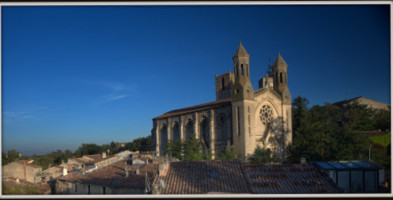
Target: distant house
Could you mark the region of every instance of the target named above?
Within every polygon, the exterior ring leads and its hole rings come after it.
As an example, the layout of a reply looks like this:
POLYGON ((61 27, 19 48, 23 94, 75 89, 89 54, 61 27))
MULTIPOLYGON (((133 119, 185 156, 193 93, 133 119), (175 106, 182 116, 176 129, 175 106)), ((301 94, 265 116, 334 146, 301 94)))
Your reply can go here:
POLYGON ((241 164, 239 161, 225 161, 214 160, 210 161, 190 161, 170 162, 166 165, 160 166, 160 174, 156 178, 153 184, 153 193, 158 194, 212 194, 235 193, 249 193, 247 186, 242 173, 241 164))
POLYGON ((335 185, 326 175, 320 173, 316 167, 308 164, 278 164, 256 165, 249 165, 247 164, 243 166, 244 173, 250 192, 254 194, 302 194, 325 193, 338 193, 339 189, 335 185))
POLYGON ((31 183, 39 183, 42 181, 41 177, 42 169, 40 166, 33 164, 33 160, 22 160, 18 161, 12 162, 2 167, 2 179, 6 179, 10 177, 14 177, 13 178, 27 181, 31 183))
POLYGON ((68 169, 66 167, 62 166, 58 165, 60 166, 57 166, 51 167, 43 171, 42 175, 43 179, 43 181, 50 181, 58 177, 67 175, 68 169))
POLYGON ((348 193, 374 193, 378 192, 378 186, 383 184, 384 178, 383 167, 377 164, 367 161, 349 161, 345 162, 315 162, 312 164, 321 170, 328 175, 328 176, 343 192, 348 193))
POLYGON ((358 97, 334 103, 332 104, 344 109, 347 105, 352 104, 356 102, 361 105, 367 105, 367 107, 377 109, 389 110, 390 105, 381 102, 375 101, 361 96, 359 97, 358 97))
POLYGON ((106 155, 105 151, 101 154, 85 155, 83 157, 79 158, 69 158, 67 164, 70 165, 74 166, 74 169, 79 169, 83 170, 90 171, 94 170, 98 168, 103 167, 110 164, 118 161, 122 159, 124 159, 124 157, 118 156, 106 156, 106 155))
POLYGON ((151 184, 158 170, 158 163, 151 163, 142 167, 138 166, 131 166, 127 161, 118 161, 112 164, 93 171, 88 173, 73 172, 67 175, 68 176, 59 177, 56 182, 56 194, 143 194, 148 192, 151 184))

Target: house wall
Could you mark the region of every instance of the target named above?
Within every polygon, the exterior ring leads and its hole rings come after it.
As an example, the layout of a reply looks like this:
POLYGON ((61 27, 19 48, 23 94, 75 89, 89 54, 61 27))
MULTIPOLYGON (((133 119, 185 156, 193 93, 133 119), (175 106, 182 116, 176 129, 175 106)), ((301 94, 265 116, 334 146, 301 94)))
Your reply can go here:
MULTIPOLYGON (((2 174, 3 178, 12 177, 23 180, 25 179, 24 174, 24 165, 20 163, 16 162, 13 162, 9 164, 2 167, 2 174)), ((26 165, 26 181, 33 183, 37 183, 41 182, 41 177, 38 175, 42 172, 42 168, 35 168, 28 165, 26 165)))
POLYGON ((97 185, 91 184, 78 183, 74 183, 66 181, 62 181, 58 180, 56 183, 55 193, 58 194, 88 194, 88 185, 90 185, 90 194, 103 194, 103 187, 105 187, 105 194, 144 194, 145 187, 135 188, 113 188, 106 186, 97 185), (77 187, 77 189, 75 192, 75 187, 77 187))

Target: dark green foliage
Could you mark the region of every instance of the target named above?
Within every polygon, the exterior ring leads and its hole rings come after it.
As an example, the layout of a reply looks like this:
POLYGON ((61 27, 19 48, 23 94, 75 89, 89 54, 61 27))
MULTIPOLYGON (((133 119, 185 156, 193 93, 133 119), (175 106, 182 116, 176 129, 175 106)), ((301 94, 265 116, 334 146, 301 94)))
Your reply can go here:
POLYGON ((128 149, 132 151, 151 151, 151 137, 150 135, 146 137, 141 137, 133 140, 130 144, 126 146, 126 149, 128 149))
POLYGON ((238 154, 234 148, 226 148, 218 152, 218 159, 223 160, 234 160, 239 158, 238 154))
POLYGON ((18 152, 15 150, 10 150, 6 153, 8 154, 2 153, 2 165, 4 165, 12 162, 16 160, 17 159, 19 159, 19 152, 18 152))
MULTIPOLYGON (((368 146, 373 143, 368 137, 358 133, 358 131, 369 131, 381 129, 384 130, 390 130, 390 111, 377 110, 371 109, 366 106, 354 103, 349 105, 343 110, 334 105, 326 104, 323 106, 314 106, 308 110, 308 100, 302 97, 296 97, 293 102, 293 142, 288 148, 288 162, 298 162, 302 156, 306 156, 307 160, 314 161, 353 160, 361 160, 368 159, 368 146)), ((375 155, 376 162, 383 164, 387 159, 384 158, 388 155, 375 155)), ((385 154, 380 150, 374 150, 376 154, 385 154)))
POLYGON ((262 164, 274 162, 278 162, 279 159, 276 156, 272 155, 272 151, 269 149, 264 149, 258 146, 255 150, 253 155, 248 158, 248 161, 252 164, 262 164))
POLYGON ((179 139, 175 141, 168 141, 168 143, 166 145, 165 150, 166 154, 167 154, 172 157, 179 158, 177 159, 182 160, 182 154, 184 151, 184 146, 179 139))
POLYGON ((201 150, 201 145, 200 143, 196 138, 194 134, 188 141, 186 145, 185 144, 184 160, 211 160, 212 158, 212 156, 210 152, 204 153, 201 150))
POLYGON ((106 148, 105 150, 100 146, 96 144, 84 144, 84 143, 75 151, 74 155, 77 157, 82 157, 83 155, 100 154, 104 151, 106 151, 106 148))

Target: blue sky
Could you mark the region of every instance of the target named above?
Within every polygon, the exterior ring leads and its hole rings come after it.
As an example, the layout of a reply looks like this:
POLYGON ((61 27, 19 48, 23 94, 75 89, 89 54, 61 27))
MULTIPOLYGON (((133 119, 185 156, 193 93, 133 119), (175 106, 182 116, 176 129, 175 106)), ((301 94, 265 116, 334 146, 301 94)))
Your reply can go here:
POLYGON ((2 145, 3 151, 15 149, 25 155, 46 153, 60 149, 75 149, 83 143, 105 144, 112 141, 123 142, 149 135, 152 128, 152 118, 170 110, 208 102, 215 100, 215 74, 219 75, 233 69, 232 57, 241 41, 250 55, 251 82, 256 90, 260 78, 265 75, 269 59, 273 63, 279 51, 288 64, 288 85, 293 98, 300 96, 307 97, 312 105, 321 104, 362 96, 390 104, 390 23, 388 6, 265 6, 102 6, 2 7, 2 145))

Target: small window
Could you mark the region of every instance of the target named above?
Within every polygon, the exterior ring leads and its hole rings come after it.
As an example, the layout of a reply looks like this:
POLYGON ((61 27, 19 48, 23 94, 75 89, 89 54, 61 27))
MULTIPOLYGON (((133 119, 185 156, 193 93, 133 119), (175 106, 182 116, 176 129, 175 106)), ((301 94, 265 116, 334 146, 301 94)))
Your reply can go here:
POLYGON ((101 189, 103 190, 103 194, 106 194, 106 188, 104 187, 101 189))
POLYGON ((283 82, 282 77, 282 73, 279 73, 279 82, 282 83, 283 82))
POLYGON ((225 81, 224 76, 221 80, 222 88, 223 91, 225 88, 225 81))
POLYGON ((89 184, 87 188, 88 192, 87 190, 88 194, 90 194, 90 186, 89 184))
POLYGON ((241 74, 244 75, 243 64, 241 64, 241 74))

